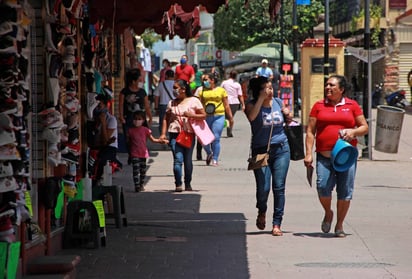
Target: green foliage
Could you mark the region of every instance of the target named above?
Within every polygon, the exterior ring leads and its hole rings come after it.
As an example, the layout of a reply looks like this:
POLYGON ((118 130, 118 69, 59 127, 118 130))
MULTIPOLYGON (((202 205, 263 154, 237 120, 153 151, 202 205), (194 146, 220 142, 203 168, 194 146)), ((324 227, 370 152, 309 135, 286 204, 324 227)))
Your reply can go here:
MULTIPOLYGON (((230 0, 228 9, 222 6, 214 16, 214 35, 215 43, 218 48, 235 51, 240 51, 263 42, 281 41, 281 27, 279 15, 275 23, 270 21, 269 9, 269 0, 249 0, 249 4, 246 8, 243 0, 230 0)), ((296 40, 300 42, 309 37, 312 33, 313 26, 317 25, 317 16, 325 10, 321 0, 312 0, 312 4, 308 6, 298 6, 298 30, 296 40)), ((290 43, 295 39, 292 30, 292 14, 293 2, 284 0, 284 13, 283 28, 284 40, 286 44, 290 43)))
POLYGON ((161 36, 152 30, 152 29, 149 28, 145 30, 145 31, 141 36, 144 42, 145 47, 151 49, 152 49, 154 43, 160 40, 161 40, 161 36))
MULTIPOLYGON (((370 4, 369 8, 371 29, 372 27, 373 29, 371 35, 371 40, 374 44, 375 45, 379 45, 380 43, 379 37, 381 32, 380 25, 380 19, 382 15, 382 7, 374 4, 370 4)), ((357 14, 352 17, 350 29, 352 33, 354 33, 359 30, 359 25, 363 27, 364 20, 365 16, 365 10, 361 9, 357 14)))

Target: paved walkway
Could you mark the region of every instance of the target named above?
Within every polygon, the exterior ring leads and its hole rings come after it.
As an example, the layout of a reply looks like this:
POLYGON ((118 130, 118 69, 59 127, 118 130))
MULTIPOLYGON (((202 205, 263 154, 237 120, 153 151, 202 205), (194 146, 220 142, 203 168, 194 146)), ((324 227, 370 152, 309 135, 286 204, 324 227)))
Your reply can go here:
MULTIPOLYGON (((193 192, 173 193, 172 154, 159 145, 152 148, 146 192, 137 193, 133 191, 130 166, 126 166, 122 173, 116 175, 114 182, 124 186, 128 220, 128 226, 117 230, 111 222, 107 226, 107 246, 97 249, 64 250, 64 253, 77 254, 83 258, 78 268, 78 278, 142 278, 159 279, 214 278, 254 279, 269 278, 400 278, 412 278, 412 170, 412 115, 405 115, 398 154, 387 154, 373 151, 373 160, 360 159, 353 202, 344 225, 345 230, 349 235, 345 238, 336 238, 331 234, 320 233, 320 224, 323 214, 314 188, 310 188, 306 181, 303 161, 292 162, 287 180, 286 207, 282 228, 285 233, 283 237, 272 237, 269 225, 264 232, 256 229, 255 187, 253 173, 245 169, 251 131, 243 113, 237 113, 235 119, 234 138, 223 137, 220 167, 207 167, 204 161, 194 161, 193 192)), ((272 197, 270 197, 269 216, 272 208, 272 197)), ((126 162, 126 157, 122 153, 121 161, 126 162)))

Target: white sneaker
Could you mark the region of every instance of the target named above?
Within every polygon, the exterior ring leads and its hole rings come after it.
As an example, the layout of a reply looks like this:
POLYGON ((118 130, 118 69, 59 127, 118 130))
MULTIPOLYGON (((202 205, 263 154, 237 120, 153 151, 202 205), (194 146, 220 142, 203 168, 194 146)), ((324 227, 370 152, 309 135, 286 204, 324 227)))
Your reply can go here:
POLYGON ((51 128, 45 127, 42 133, 42 139, 46 140, 50 143, 57 143, 61 141, 61 129, 59 128, 51 128))
POLYGON ((0 160, 19 160, 21 157, 15 145, 11 144, 6 145, 0 146, 0 160))
POLYGON ((18 185, 16 182, 15 178, 11 176, 12 177, 8 177, 0 178, 0 193, 2 193, 16 190, 17 188, 18 190, 18 185))
POLYGON ((0 178, 6 177, 13 176, 13 168, 11 163, 10 163, 2 162, 4 163, 0 163, 0 178))
POLYGON ((15 144, 16 144, 16 140, 15 133, 13 131, 9 130, 5 130, 1 129, 0 132, 0 145, 15 144))

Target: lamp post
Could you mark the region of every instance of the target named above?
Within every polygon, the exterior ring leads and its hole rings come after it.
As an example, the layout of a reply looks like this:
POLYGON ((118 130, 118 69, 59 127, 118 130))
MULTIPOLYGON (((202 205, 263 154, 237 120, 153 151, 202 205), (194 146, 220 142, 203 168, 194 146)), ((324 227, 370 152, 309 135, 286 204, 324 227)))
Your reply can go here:
POLYGON ((330 27, 329 20, 329 0, 325 0, 325 16, 324 25, 325 29, 324 34, 324 87, 325 85, 329 75, 329 66, 330 68, 329 61, 329 25, 330 27))
POLYGON ((298 117, 299 115, 299 104, 298 79, 297 81, 298 73, 299 69, 298 68, 297 55, 298 57, 297 42, 298 33, 297 16, 297 0, 293 0, 293 9, 292 16, 293 24, 292 22, 293 28, 293 81, 293 93, 294 105, 293 109, 294 113, 294 117, 298 117))

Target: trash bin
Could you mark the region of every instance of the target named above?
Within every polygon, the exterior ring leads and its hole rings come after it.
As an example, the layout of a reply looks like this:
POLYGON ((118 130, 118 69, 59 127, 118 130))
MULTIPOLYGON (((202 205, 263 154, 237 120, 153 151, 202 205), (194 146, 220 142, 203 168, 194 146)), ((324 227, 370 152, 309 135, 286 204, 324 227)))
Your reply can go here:
POLYGON ((377 108, 377 119, 376 123, 375 146, 375 150, 387 153, 398 153, 398 148, 402 126, 405 110, 400 108, 384 105, 379 105, 377 108))

